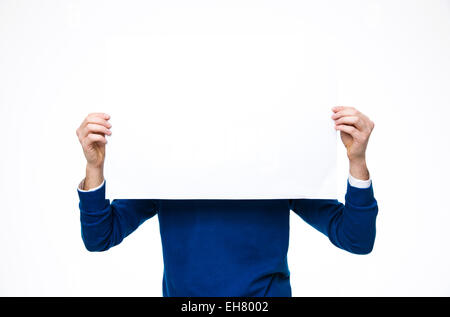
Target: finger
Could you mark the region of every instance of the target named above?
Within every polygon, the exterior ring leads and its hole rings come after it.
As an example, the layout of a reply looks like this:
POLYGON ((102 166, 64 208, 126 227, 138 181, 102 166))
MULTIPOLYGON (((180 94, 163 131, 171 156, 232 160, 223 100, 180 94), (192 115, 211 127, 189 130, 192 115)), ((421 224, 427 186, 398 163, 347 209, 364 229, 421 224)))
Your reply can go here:
POLYGON ((348 134, 352 136, 352 137, 356 137, 358 133, 358 128, 357 130, 354 126, 346 125, 339 125, 335 126, 335 129, 348 134))
POLYGON ((335 124, 338 125, 352 125, 354 126, 361 131, 364 129, 365 125, 364 120, 357 116, 345 116, 335 120, 335 124))
POLYGON ((355 116, 359 115, 359 113, 355 108, 349 107, 345 107, 345 108, 333 114, 331 117, 335 120, 345 116, 355 116))
POLYGON ((82 142, 85 148, 86 147, 91 145, 94 143, 107 144, 107 141, 104 135, 98 134, 93 133, 88 135, 83 139, 83 142, 82 142))
POLYGON ((85 129, 90 125, 99 125, 104 127, 107 129, 111 129, 112 125, 107 121, 98 117, 90 117, 92 118, 87 117, 76 131, 77 135, 80 140, 85 137, 88 133, 88 130, 85 129))
POLYGON ((86 117, 88 118, 92 117, 96 117, 101 118, 105 120, 109 120, 110 119, 110 115, 109 115, 105 113, 102 113, 99 112, 95 113, 91 113, 86 117))
POLYGON ((94 124, 101 125, 109 129, 112 127, 111 123, 110 123, 106 120, 103 118, 95 116, 91 117, 87 117, 84 122, 83 126, 87 126, 89 124, 94 124))
POLYGON ((342 110, 346 108, 345 106, 334 106, 336 107, 332 107, 332 111, 336 113, 337 112, 342 110))
POLYGON ((79 135, 80 138, 84 138, 86 136, 91 133, 101 134, 110 136, 112 134, 111 130, 110 130, 103 125, 91 123, 88 123, 81 131, 79 135))
POLYGON ((110 118, 110 116, 108 114, 104 113, 91 113, 85 118, 80 126, 80 127, 84 126, 89 123, 94 123, 101 124, 107 122, 110 118))

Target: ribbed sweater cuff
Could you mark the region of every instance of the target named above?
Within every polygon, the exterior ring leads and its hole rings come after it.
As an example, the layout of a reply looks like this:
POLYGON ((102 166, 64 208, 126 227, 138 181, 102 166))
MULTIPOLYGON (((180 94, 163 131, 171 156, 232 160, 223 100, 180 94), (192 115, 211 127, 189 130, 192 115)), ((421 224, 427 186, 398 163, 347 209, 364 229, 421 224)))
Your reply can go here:
POLYGON ((91 211, 93 212, 103 210, 108 206, 109 202, 105 198, 105 193, 106 183, 105 181, 101 187, 93 191, 83 191, 77 190, 80 201, 80 206, 83 211, 91 211))
POLYGON ((345 198, 347 203, 350 203, 352 206, 365 207, 373 205, 376 201, 374 197, 373 188, 372 184, 370 184, 370 187, 366 188, 358 188, 351 186, 349 182, 347 180, 347 192, 345 198))

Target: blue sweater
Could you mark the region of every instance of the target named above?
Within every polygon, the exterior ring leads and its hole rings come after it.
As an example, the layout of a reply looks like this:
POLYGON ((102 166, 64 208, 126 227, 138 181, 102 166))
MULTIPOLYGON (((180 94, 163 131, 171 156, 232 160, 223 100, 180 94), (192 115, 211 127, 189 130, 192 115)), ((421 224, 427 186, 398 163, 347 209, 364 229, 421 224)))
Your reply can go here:
POLYGON ((347 182, 346 205, 334 200, 299 199, 285 200, 115 200, 111 202, 105 198, 105 184, 100 189, 90 192, 78 192, 80 200, 81 224, 82 238, 88 251, 104 251, 118 244, 142 223, 157 214, 159 219, 164 263, 163 296, 291 296, 291 291, 287 258, 289 235, 289 214, 291 210, 316 229, 326 235, 335 246, 355 254, 366 254, 372 251, 375 238, 375 225, 378 208, 373 193, 372 185, 366 189, 354 188, 347 182))

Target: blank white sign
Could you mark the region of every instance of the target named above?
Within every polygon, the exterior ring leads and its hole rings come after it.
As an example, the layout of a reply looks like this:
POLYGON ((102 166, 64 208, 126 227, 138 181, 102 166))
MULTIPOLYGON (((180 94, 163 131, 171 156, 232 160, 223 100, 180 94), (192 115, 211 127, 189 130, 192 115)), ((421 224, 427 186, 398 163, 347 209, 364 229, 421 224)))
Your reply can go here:
MULTIPOLYGON (((113 134, 108 143, 106 164, 107 192, 109 198, 214 199, 335 198, 336 136, 331 118, 331 107, 336 105, 337 85, 333 56, 332 26, 325 14, 320 16, 322 1, 315 5, 309 1, 307 6, 292 1, 159 1, 138 4, 147 17, 140 21, 139 32, 114 31, 104 35, 104 80, 103 85, 106 110, 111 116, 113 134)), ((125 18, 134 19, 132 13, 125 18)))

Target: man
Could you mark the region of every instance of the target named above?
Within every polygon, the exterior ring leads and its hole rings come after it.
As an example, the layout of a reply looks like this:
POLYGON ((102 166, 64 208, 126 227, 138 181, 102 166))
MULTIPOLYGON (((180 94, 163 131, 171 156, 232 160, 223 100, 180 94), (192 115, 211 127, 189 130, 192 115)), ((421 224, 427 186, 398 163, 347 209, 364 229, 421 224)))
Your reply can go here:
POLYGON ((87 160, 86 176, 79 186, 82 238, 88 251, 104 251, 118 244, 142 223, 157 214, 159 220, 164 262, 163 296, 291 296, 291 291, 287 258, 289 235, 289 214, 291 209, 308 223, 327 236, 335 246, 355 254, 366 254, 371 252, 375 238, 375 225, 378 209, 365 159, 366 146, 375 123, 352 107, 332 107, 332 118, 346 148, 350 166, 345 205, 335 200, 328 199, 254 200, 115 200, 111 202, 105 199, 105 182, 103 174, 105 155, 106 136, 111 136, 110 116, 102 113, 90 114, 76 131, 87 160))

